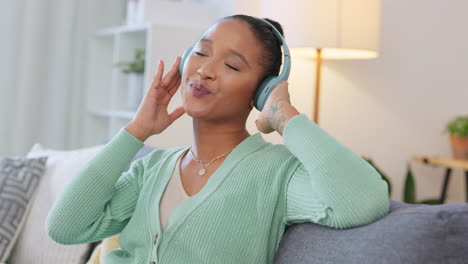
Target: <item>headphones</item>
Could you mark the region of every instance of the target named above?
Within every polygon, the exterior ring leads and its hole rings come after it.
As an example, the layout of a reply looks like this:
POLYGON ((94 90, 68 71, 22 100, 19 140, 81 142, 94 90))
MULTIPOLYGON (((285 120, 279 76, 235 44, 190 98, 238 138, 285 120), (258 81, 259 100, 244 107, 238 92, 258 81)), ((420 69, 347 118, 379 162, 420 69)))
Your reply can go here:
MULTIPOLYGON (((280 32, 270 23, 264 19, 256 17, 253 17, 268 24, 273 30, 274 35, 276 36, 283 48, 283 68, 278 76, 268 76, 264 79, 262 81, 256 91, 254 99, 254 104, 256 108, 261 112, 266 102, 274 87, 278 85, 282 81, 284 81, 288 79, 290 72, 291 65, 289 48, 288 47, 280 32)), ((181 76, 182 74, 184 65, 187 59, 192 51, 195 44, 186 49, 184 52, 179 65, 179 72, 181 76)), ((201 37, 195 42, 196 43, 199 41, 201 37)))

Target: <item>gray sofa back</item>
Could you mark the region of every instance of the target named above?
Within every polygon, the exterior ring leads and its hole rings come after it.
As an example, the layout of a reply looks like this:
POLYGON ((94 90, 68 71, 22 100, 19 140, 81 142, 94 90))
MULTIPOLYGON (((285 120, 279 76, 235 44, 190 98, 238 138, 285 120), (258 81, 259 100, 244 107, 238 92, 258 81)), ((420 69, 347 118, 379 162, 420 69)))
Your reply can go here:
POLYGON ((397 201, 391 199, 391 208, 389 214, 375 222, 367 225, 348 229, 336 229, 313 223, 308 222, 296 224, 287 228, 275 257, 274 264, 281 264, 291 263, 298 264, 309 264, 342 263, 353 264, 378 263, 382 264, 389 263, 426 263, 463 264, 468 263, 468 203, 438 205, 416 204, 409 204, 397 201))

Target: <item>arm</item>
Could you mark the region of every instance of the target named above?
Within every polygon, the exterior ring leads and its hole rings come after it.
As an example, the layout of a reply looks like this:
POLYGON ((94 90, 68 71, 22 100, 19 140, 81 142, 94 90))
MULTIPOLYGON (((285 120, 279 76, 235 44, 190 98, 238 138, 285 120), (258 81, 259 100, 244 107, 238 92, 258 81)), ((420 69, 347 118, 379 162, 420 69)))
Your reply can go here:
POLYGON ((344 146, 313 122, 305 114, 287 115, 282 132, 285 145, 300 162, 290 178, 287 189, 286 223, 290 224, 300 222, 309 221, 336 228, 349 228, 368 224, 381 218, 387 214, 390 208, 387 184, 376 170, 362 158, 344 146))
POLYGON ((309 221, 337 228, 348 228, 367 224, 379 219, 387 214, 390 208, 387 183, 383 180, 378 172, 366 161, 336 140, 308 118, 305 114, 300 114, 291 104, 287 82, 282 80, 272 91, 265 104, 264 108, 256 121, 257 128, 264 133, 270 133, 275 130, 282 135, 286 146, 289 150, 299 161, 289 176, 286 193, 285 224, 309 221))
POLYGON ((87 162, 77 173, 60 194, 48 214, 45 228, 50 237, 59 244, 80 244, 99 240, 121 232, 129 220, 135 207, 139 192, 139 178, 143 174, 145 158, 149 156, 138 159, 131 163, 134 156, 145 144, 122 128, 100 151, 97 155, 87 162), (127 172, 123 171, 132 163, 127 172))

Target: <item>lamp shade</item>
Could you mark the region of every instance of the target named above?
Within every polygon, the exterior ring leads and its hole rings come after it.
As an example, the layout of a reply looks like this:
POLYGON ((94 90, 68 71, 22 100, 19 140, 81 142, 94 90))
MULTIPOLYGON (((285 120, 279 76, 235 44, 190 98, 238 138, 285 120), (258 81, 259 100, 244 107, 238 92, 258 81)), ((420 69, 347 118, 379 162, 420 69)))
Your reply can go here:
POLYGON ((380 0, 260 0, 259 16, 276 20, 282 25, 285 33, 285 38, 292 52, 313 58, 320 47, 323 59, 340 59, 373 58, 378 57, 380 17, 380 0))

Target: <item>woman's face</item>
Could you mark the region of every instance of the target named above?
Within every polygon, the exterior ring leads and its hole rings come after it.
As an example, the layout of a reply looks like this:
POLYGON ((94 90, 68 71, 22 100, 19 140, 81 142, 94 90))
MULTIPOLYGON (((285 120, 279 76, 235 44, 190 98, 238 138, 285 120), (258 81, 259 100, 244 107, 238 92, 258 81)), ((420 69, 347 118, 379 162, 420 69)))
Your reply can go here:
POLYGON ((195 45, 184 66, 181 84, 181 91, 184 109, 187 114, 195 118, 216 121, 236 119, 247 119, 251 109, 255 92, 260 82, 263 70, 259 63, 262 50, 259 42, 251 31, 247 23, 239 20, 224 20, 209 28, 195 45), (195 96, 194 89, 200 89, 201 85, 210 91, 208 95, 200 97, 195 96))

